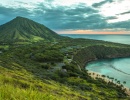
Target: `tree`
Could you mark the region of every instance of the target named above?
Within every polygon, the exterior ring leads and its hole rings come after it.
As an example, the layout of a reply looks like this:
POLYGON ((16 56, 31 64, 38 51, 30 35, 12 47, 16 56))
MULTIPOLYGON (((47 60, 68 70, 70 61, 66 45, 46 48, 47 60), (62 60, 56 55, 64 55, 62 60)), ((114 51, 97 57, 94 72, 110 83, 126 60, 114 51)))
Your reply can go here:
POLYGON ((126 81, 123 81, 123 84, 126 84, 126 81))
POLYGON ((120 84, 120 81, 117 81, 118 84, 120 84))

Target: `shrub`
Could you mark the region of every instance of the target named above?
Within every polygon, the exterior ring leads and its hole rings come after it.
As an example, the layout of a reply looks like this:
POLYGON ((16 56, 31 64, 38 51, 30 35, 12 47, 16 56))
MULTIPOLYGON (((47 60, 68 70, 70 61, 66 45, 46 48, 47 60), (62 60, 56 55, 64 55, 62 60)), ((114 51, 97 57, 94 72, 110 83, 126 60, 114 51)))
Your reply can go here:
POLYGON ((41 68, 48 69, 50 69, 51 65, 50 67, 50 64, 43 64, 42 63, 41 68))

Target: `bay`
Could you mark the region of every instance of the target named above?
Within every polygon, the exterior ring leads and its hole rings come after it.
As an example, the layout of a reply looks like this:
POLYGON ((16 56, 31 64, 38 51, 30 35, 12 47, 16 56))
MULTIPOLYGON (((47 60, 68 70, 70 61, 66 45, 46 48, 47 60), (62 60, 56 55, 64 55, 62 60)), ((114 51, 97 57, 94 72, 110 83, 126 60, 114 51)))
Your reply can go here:
MULTIPOLYGON (((100 60, 91 62, 87 64, 85 68, 88 70, 99 73, 102 75, 108 76, 113 78, 121 82, 122 85, 125 80, 126 84, 124 84, 125 86, 130 88, 130 58, 116 58, 118 59, 114 59, 100 60)), ((117 82, 116 80, 115 82, 117 82)))
MULTIPOLYGON (((109 59, 103 60, 93 61, 86 65, 86 70, 91 70, 89 71, 97 72, 103 75, 107 76, 112 77, 117 80, 121 82, 122 85, 125 80, 126 82, 126 84, 123 84, 127 87, 130 88, 130 58, 118 58, 116 59, 109 59)), ((101 35, 93 34, 95 35, 87 34, 60 34, 63 36, 67 36, 73 38, 82 38, 100 40, 108 41, 113 42, 125 44, 130 44, 130 35, 126 34, 118 35, 101 35)))

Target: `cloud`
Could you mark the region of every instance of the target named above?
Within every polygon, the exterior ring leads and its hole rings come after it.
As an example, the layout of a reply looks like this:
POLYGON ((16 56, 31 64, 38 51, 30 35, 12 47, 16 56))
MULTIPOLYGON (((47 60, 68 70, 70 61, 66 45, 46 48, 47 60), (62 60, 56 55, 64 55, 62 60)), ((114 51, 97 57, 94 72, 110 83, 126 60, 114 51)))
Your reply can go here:
POLYGON ((96 24, 97 20, 99 23, 99 19, 100 20, 102 24, 102 22, 100 18, 102 16, 98 15, 98 11, 89 6, 85 5, 87 4, 81 3, 77 5, 73 5, 73 7, 69 7, 67 8, 63 6, 53 7, 54 6, 46 7, 49 6, 41 3, 40 3, 34 11, 37 16, 42 16, 42 18, 46 21, 47 21, 46 25, 53 29, 70 29, 72 28, 77 29, 81 28, 83 29, 88 28, 92 28, 91 25, 92 23, 96 24))
MULTIPOLYGON (((73 7, 65 8, 67 7, 61 6, 57 6, 49 5, 46 3, 39 3, 31 13, 30 10, 25 8, 10 8, 2 7, 1 5, 0 10, 2 16, 11 16, 10 17, 10 19, 15 17, 17 16, 21 16, 33 19, 33 20, 43 24, 48 27, 55 30, 69 30, 67 29, 80 30, 78 29, 82 30, 99 29, 103 29, 116 27, 117 29, 117 24, 119 23, 113 24, 108 24, 106 20, 110 20, 116 18, 115 16, 108 17, 106 18, 99 14, 99 11, 92 8, 93 7, 88 6, 85 4, 81 3, 77 5, 73 5, 73 7)), ((120 28, 123 27, 124 29, 124 26, 119 24, 120 28)), ((7 20, 7 21, 9 20, 8 17, 7 18, 7 19, 5 17, 5 21, 7 20)))
MULTIPOLYGON (((98 30, 117 29, 129 30, 130 22, 129 20, 111 23, 108 23, 109 21, 118 20, 120 16, 118 14, 118 16, 114 14, 111 16, 105 16, 101 13, 100 8, 100 6, 103 10, 103 5, 115 2, 112 0, 104 0, 97 3, 93 3, 93 5, 88 5, 85 3, 79 3, 73 4, 70 6, 63 5, 59 5, 56 3, 54 2, 57 0, 44 0, 44 2, 40 2, 33 4, 28 3, 30 4, 23 2, 16 2, 19 4, 17 5, 22 4, 22 6, 12 7, 0 6, 0 24, 2 24, 16 17, 17 16, 21 16, 29 18, 46 26, 54 30, 98 30), (33 5, 31 6, 30 6, 31 4, 33 5)), ((128 11, 120 13, 120 15, 126 15, 130 13, 130 11, 126 10, 128 11)), ((40 1, 42 0, 38 0, 40 1)), ((105 14, 105 11, 104 12, 105 14)))
POLYGON ((121 15, 130 14, 130 11, 128 11, 124 12, 117 15, 121 15))
POLYGON ((92 6, 96 8, 100 7, 105 4, 109 2, 110 4, 111 2, 112 4, 113 0, 106 0, 96 3, 95 2, 92 6))
POLYGON ((105 28, 107 24, 106 24, 105 20, 103 20, 101 16, 97 14, 93 15, 89 15, 89 16, 84 18, 83 16, 76 16, 71 18, 74 19, 67 22, 63 24, 65 25, 63 25, 59 28, 64 29, 76 29, 74 30, 79 29, 85 29, 83 30, 88 29, 100 29, 105 28))
POLYGON ((109 20, 118 19, 117 16, 110 16, 105 18, 107 19, 105 20, 109 20))
POLYGON ((17 16, 29 16, 30 14, 28 10, 24 8, 20 8, 16 9, 12 8, 7 8, 3 6, 0 6, 0 24, 3 24, 11 20, 17 16))
POLYGON ((113 23, 110 25, 110 28, 122 28, 124 30, 130 30, 130 20, 126 20, 128 21, 125 21, 113 23))
POLYGON ((76 7, 72 9, 68 9, 67 13, 70 14, 85 14, 83 13, 92 14, 99 12, 98 11, 94 9, 91 7, 90 7, 83 3, 79 3, 81 4, 76 5, 76 7))

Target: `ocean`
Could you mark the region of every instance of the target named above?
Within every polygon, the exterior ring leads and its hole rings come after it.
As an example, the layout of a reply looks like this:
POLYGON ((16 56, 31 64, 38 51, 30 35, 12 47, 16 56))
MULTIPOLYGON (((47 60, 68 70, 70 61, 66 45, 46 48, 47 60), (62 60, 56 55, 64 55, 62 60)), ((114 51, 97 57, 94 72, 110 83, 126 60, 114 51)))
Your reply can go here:
POLYGON ((107 35, 109 34, 105 35, 101 35, 93 34, 94 35, 88 34, 59 34, 63 36, 67 36, 73 38, 84 38, 88 39, 86 38, 90 39, 101 40, 113 42, 125 44, 130 44, 130 35, 126 34, 118 35, 107 35))
MULTIPOLYGON (((86 69, 91 71, 101 73, 99 74, 105 75, 111 77, 112 77, 117 80, 121 82, 122 85, 125 80, 126 84, 123 84, 127 87, 130 88, 130 58, 116 58, 118 59, 114 59, 108 60, 110 59, 103 60, 93 61, 86 65, 86 69)), ((113 42, 125 44, 130 44, 130 35, 99 35, 95 34, 97 35, 80 34, 62 34, 62 36, 67 36, 73 38, 82 38, 100 40, 108 41, 113 42)))
POLYGON ((120 82, 122 85, 125 80, 126 84, 123 84, 127 87, 130 88, 130 58, 115 58, 117 59, 113 59, 109 60, 111 59, 107 60, 109 59, 103 60, 93 61, 87 64, 85 68, 88 70, 99 73, 102 75, 108 76, 114 78, 114 80, 118 80, 114 82, 116 83, 117 81, 121 81, 120 82))

